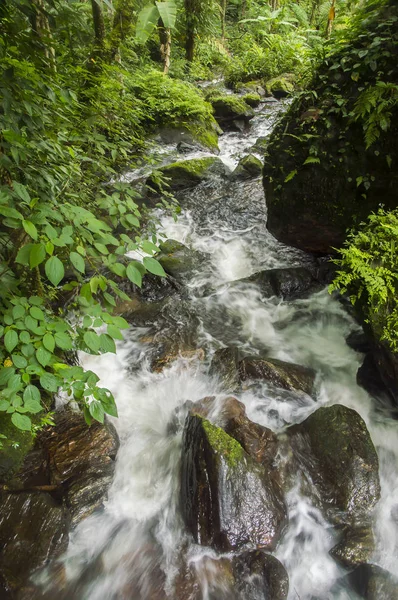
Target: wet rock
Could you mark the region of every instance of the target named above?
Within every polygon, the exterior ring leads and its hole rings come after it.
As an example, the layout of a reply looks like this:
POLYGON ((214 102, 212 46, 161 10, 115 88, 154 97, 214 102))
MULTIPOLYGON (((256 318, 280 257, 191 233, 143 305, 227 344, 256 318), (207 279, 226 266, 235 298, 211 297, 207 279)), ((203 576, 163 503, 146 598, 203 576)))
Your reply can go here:
POLYGON ((387 571, 375 565, 369 564, 358 566, 347 578, 353 588, 360 596, 366 600, 392 600, 398 597, 398 580, 391 574, 387 571))
POLYGON ((254 284, 258 285, 262 293, 266 296, 271 296, 276 295, 288 300, 292 299, 305 297, 314 291, 319 285, 312 271, 304 267, 294 267, 290 268, 279 268, 262 271, 255 273, 249 277, 239 280, 234 284, 254 284))
POLYGON ((156 256, 157 260, 160 262, 167 274, 171 275, 178 281, 183 281, 193 275, 205 259, 205 255, 202 253, 189 248, 181 243, 177 241, 169 239, 159 245, 161 253, 156 256))
POLYGON ((209 99, 213 107, 215 118, 223 128, 230 127, 233 121, 240 120, 246 123, 253 118, 255 114, 252 108, 240 97, 232 95, 227 95, 223 96, 216 96, 209 99))
POLYGON ((20 492, 22 493, 3 494, 0 501, 0 544, 2 555, 0 570, 3 581, 3 587, 11 596, 23 588, 31 572, 40 567, 63 550, 67 541, 68 527, 68 515, 64 507, 49 494, 40 492, 34 493, 20 492))
POLYGON ((356 330, 347 335, 346 342, 348 346, 357 352, 363 353, 365 354, 369 352, 371 348, 371 344, 370 341, 364 332, 356 330))
POLYGON ((339 522, 352 523, 368 517, 378 502, 380 495, 380 489, 377 454, 364 421, 357 412, 342 405, 320 408, 302 423, 289 429, 290 441, 294 451, 304 469, 309 472, 323 502, 329 519, 339 522))
POLYGON ((357 384, 362 387, 372 396, 377 398, 384 397, 388 397, 388 391, 383 381, 379 372, 372 352, 368 352, 365 356, 363 363, 357 372, 357 384))
POLYGON ((360 525, 352 527, 346 529, 341 540, 337 545, 333 547, 330 553, 344 568, 353 568, 366 563, 371 559, 375 549, 375 542, 372 525, 360 525))
POLYGON ((260 177, 262 170, 262 162, 252 154, 250 154, 242 158, 237 166, 233 172, 231 176, 234 179, 249 179, 255 177, 260 177))
POLYGON ((243 381, 250 379, 261 379, 267 381, 273 385, 287 390, 302 391, 310 396, 313 392, 316 373, 313 369, 292 363, 288 363, 277 359, 266 359, 255 357, 246 357, 240 363, 240 376, 243 381))
POLYGON ((289 587, 289 581, 287 573, 282 564, 274 557, 260 550, 250 552, 246 552, 233 559, 233 568, 238 594, 237 599, 254 600, 261 598, 272 600, 286 600, 288 595, 289 587))
POLYGON ((207 127, 202 123, 190 123, 189 129, 183 126, 171 128, 163 128, 158 131, 157 139, 165 144, 187 144, 203 150, 214 150, 218 151, 218 134, 222 133, 222 131, 214 120, 212 123, 208 123, 207 127))
POLYGON ((240 381, 239 378, 239 350, 236 348, 221 348, 215 352, 211 362, 209 374, 213 377, 218 377, 223 387, 226 392, 236 390, 239 386, 240 381))
POLYGON ((254 81, 236 84, 235 89, 238 92, 245 94, 254 94, 258 95, 262 98, 266 96, 266 92, 260 79, 256 81, 254 81))
POLYGON ((181 506, 185 522, 195 541, 200 544, 210 546, 221 551, 230 551, 252 546, 273 549, 280 536, 286 521, 286 509, 280 489, 262 466, 247 454, 241 445, 224 431, 197 414, 190 414, 187 418, 183 438, 182 465, 181 506))
POLYGON ((391 350, 387 343, 378 339, 378 336, 375 335, 376 341, 373 347, 372 351, 377 370, 380 375, 384 387, 389 397, 396 406, 398 406, 398 353, 391 350))
MULTIPOLYGON (((206 180, 216 177, 222 177, 226 175, 227 169, 223 162, 217 157, 212 156, 201 158, 194 158, 182 161, 176 162, 160 168, 156 170, 164 176, 171 192, 176 192, 194 187, 206 180)), ((147 181, 147 185, 158 191, 159 187, 153 176, 150 176, 147 181)))
POLYGON ((256 142, 251 148, 251 152, 254 153, 259 154, 263 154, 266 150, 268 144, 269 136, 260 136, 256 141, 256 142))

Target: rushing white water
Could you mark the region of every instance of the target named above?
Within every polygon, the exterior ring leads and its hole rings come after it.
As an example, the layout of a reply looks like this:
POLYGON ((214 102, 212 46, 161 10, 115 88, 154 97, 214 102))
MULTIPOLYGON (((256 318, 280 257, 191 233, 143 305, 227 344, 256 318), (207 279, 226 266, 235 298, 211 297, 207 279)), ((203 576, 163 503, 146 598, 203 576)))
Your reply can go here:
MULTIPOLYGON (((322 405, 340 403, 357 410, 365 420, 379 453, 382 496, 373 520, 378 547, 373 561, 398 576, 398 423, 390 419, 356 383, 356 373, 363 357, 348 347, 344 339, 356 326, 341 304, 324 290, 304 300, 285 302, 275 298, 265 299, 255 286, 234 286, 229 283, 261 269, 300 264, 310 260, 304 254, 279 244, 266 230, 264 218, 251 217, 256 205, 263 211, 261 181, 237 184, 222 195, 220 205, 228 200, 229 193, 243 203, 246 196, 250 200, 239 213, 235 206, 226 220, 217 208, 200 217, 195 201, 184 210, 177 223, 165 215, 160 215, 164 232, 170 237, 207 254, 209 259, 189 282, 191 312, 198 316, 201 324, 198 345, 206 350, 206 360, 181 357, 160 373, 150 372, 144 329, 132 328, 115 355, 83 356, 82 363, 100 376, 100 383, 113 391, 120 416, 115 422, 121 441, 114 480, 104 510, 83 521, 72 534, 64 561, 71 600, 158 599, 157 591, 165 585, 173 599, 173 579, 177 572, 182 548, 193 565, 201 564, 204 555, 215 556, 212 551, 194 545, 184 531, 178 509, 181 427, 169 428, 177 410, 188 399, 194 401, 209 395, 223 395, 221 383, 208 375, 211 354, 222 345, 234 344, 253 354, 266 349, 270 356, 312 367, 317 371, 317 399, 274 389, 264 383, 245 389, 239 397, 246 407, 249 418, 280 433, 289 424, 300 422, 322 405)), ((336 588, 335 583, 346 573, 329 554, 339 535, 303 493, 298 483, 288 494, 289 525, 275 553, 288 570, 290 581, 289 600, 344 600, 355 597, 343 587, 336 588)), ((253 125, 249 134, 225 134, 220 144, 224 158, 236 160, 258 136, 269 130, 270 122, 264 114, 253 125)), ((204 600, 208 597, 205 577, 201 586, 204 600)), ((213 189, 212 208, 217 201, 213 189)))

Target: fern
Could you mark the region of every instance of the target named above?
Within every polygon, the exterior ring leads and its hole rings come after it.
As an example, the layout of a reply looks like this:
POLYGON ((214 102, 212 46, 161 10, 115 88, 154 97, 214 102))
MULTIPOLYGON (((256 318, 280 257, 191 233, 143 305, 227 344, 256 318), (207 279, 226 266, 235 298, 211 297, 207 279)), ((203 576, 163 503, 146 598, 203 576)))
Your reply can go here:
POLYGON ((375 85, 367 88, 360 94, 354 106, 353 114, 355 121, 362 120, 365 134, 365 141, 367 149, 379 138, 381 131, 385 131, 389 128, 391 121, 392 109, 398 105, 398 85, 391 83, 386 83, 382 81, 378 81, 375 85))

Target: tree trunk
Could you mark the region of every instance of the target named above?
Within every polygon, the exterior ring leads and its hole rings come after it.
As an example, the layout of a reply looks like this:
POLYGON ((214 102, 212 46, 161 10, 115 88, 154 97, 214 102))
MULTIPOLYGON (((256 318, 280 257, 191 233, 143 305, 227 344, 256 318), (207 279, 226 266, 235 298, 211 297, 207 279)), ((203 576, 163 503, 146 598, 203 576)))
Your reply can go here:
POLYGON ((227 0, 222 0, 221 7, 220 6, 221 12, 221 24, 222 40, 224 43, 225 39, 225 34, 226 16, 227 0))
POLYGON ((159 31, 161 41, 161 45, 160 50, 162 59, 164 66, 164 73, 167 74, 169 70, 170 65, 171 45, 171 32, 169 28, 161 28, 159 31))
POLYGON ((184 0, 185 13, 186 23, 186 39, 185 43, 186 59, 189 63, 193 62, 195 49, 196 24, 198 20, 199 16, 200 8, 199 0, 184 0))
POLYGON ((335 0, 332 0, 331 8, 330 8, 329 12, 327 25, 326 32, 326 38, 329 39, 332 31, 334 19, 335 19, 335 0))
POLYGON ((105 27, 102 9, 99 3, 99 0, 91 0, 93 20, 95 39, 95 54, 99 56, 104 51, 105 45, 105 27))
POLYGON ((121 62, 120 51, 121 42, 126 38, 131 28, 135 9, 135 0, 119 0, 115 4, 115 9, 110 40, 110 52, 111 60, 118 62, 121 62))
POLYGON ((47 60, 48 64, 53 71, 56 71, 55 52, 52 35, 43 0, 32 0, 32 16, 31 23, 33 32, 36 34, 44 53, 45 59, 47 60))

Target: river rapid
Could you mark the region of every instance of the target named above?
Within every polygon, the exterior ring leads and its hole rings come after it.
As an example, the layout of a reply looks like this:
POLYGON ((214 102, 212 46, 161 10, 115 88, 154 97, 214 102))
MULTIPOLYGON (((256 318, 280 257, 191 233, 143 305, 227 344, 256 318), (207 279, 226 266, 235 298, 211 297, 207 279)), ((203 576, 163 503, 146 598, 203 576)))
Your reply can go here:
MULTIPOLYGON (((398 422, 392 419, 389 410, 356 385, 356 373, 364 358, 346 344, 345 338, 358 327, 344 306, 324 289, 302 300, 284 301, 279 298, 264 298, 255 285, 237 286, 230 283, 264 269, 311 264, 312 258, 275 240, 266 228, 266 207, 260 179, 236 182, 224 178, 202 184, 184 193, 181 202, 182 211, 177 221, 158 209, 159 227, 165 235, 205 254, 207 258, 186 283, 189 311, 200 322, 197 346, 205 351, 205 356, 180 357, 158 373, 151 371, 145 328, 135 327, 127 331, 126 340, 118 344, 116 355, 81 356, 82 364, 99 374, 101 384, 114 392, 120 417, 114 420, 121 442, 114 479, 104 509, 80 523, 71 535, 68 549, 62 560, 69 600, 156 600, 163 597, 159 589, 164 587, 170 598, 185 599, 184 595, 178 596, 173 586, 180 567, 182 554, 199 571, 206 555, 216 557, 215 551, 194 544, 184 529, 179 508, 181 442, 184 416, 180 414, 180 426, 169 429, 177 409, 188 400, 195 401, 210 395, 225 396, 221 381, 209 375, 210 358, 218 348, 234 345, 253 355, 266 351, 272 357, 314 368, 317 372, 316 397, 302 396, 273 388, 265 383, 247 387, 237 397, 245 406, 249 419, 280 433, 290 424, 299 423, 319 407, 339 403, 356 410, 365 421, 377 450, 380 463, 381 497, 374 515, 376 551, 372 562, 398 575, 398 422)), ((290 582, 289 600, 345 600, 356 597, 340 580, 347 573, 328 553, 338 540, 339 533, 303 493, 298 482, 287 495, 289 523, 274 553, 287 570, 290 582)), ((268 135, 282 106, 277 104, 263 104, 246 133, 228 132, 220 137, 220 158, 232 169, 259 137, 268 135)), ((176 148, 168 145, 162 149, 164 162, 175 160, 176 148)), ((203 600, 213 599, 204 575, 201 582, 203 600)), ((178 156, 184 159, 205 155, 194 153, 178 156)))

